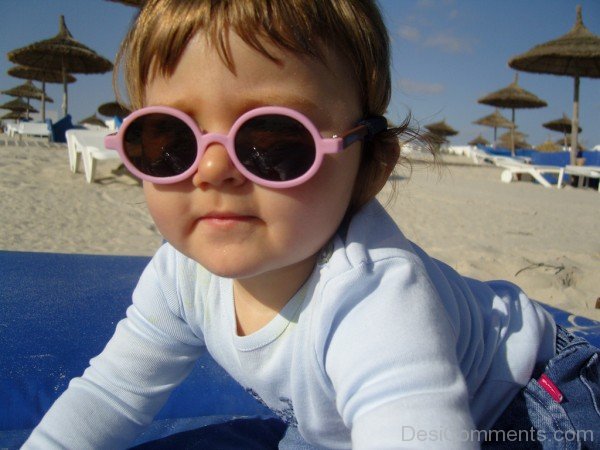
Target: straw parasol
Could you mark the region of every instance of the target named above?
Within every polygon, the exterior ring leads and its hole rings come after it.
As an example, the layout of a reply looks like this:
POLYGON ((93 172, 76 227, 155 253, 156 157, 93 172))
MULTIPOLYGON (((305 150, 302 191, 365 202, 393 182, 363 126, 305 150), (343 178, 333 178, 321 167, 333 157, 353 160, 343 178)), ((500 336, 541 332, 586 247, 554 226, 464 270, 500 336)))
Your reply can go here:
MULTIPOLYGON (((553 131, 562 132, 564 136, 564 144, 565 148, 568 148, 567 134, 570 134, 572 130, 572 121, 564 112, 562 118, 547 122, 541 125, 544 127, 553 131)), ((578 132, 582 131, 582 127, 578 127, 578 132)))
POLYGON ((63 113, 66 117, 68 109, 67 73, 104 73, 112 70, 113 65, 109 60, 99 55, 89 48, 75 40, 69 31, 65 23, 64 16, 60 15, 59 32, 55 37, 34 43, 12 51, 8 53, 8 59, 12 62, 27 66, 46 70, 61 71, 63 83, 63 113))
POLYGON ((22 100, 21 98, 18 98, 0 105, 0 109, 4 109, 17 112, 39 112, 35 108, 30 105, 22 100))
MULTIPOLYGON (((518 74, 515 74, 515 78, 513 82, 506 87, 478 99, 478 103, 485 104, 502 108, 510 108, 512 112, 511 121, 516 127, 515 116, 515 109, 530 108, 538 108, 547 106, 547 103, 532 93, 527 91, 519 86, 518 81, 518 74)), ((513 141, 510 146, 513 157, 515 145, 513 141)))
POLYGON ((447 141, 444 137, 434 133, 428 131, 423 134, 422 137, 424 141, 429 143, 435 147, 438 148, 447 141))
POLYGON ((29 80, 25 83, 10 89, 0 92, 3 94, 15 97, 21 97, 27 99, 27 104, 30 105, 30 99, 42 100, 50 102, 54 101, 50 98, 46 97, 44 92, 40 89, 35 86, 31 80, 29 80))
POLYGON ((98 108, 98 112, 102 115, 109 117, 118 117, 122 119, 131 113, 129 109, 117 102, 110 102, 102 104, 98 108))
POLYGON ((521 132, 511 129, 511 130, 500 135, 498 140, 501 146, 508 148, 512 145, 516 148, 531 148, 531 146, 526 140, 527 135, 521 132))
POLYGON ((25 112, 11 111, 10 112, 5 114, 2 116, 0 116, 0 120, 19 120, 25 117, 25 112))
POLYGON ((475 146, 482 145, 486 146, 489 145, 489 141, 488 141, 479 134, 477 137, 467 143, 470 145, 475 146))
POLYGON ((427 125, 424 126, 432 133, 436 135, 444 138, 448 136, 453 136, 458 134, 458 131, 454 129, 450 126, 444 120, 439 122, 438 122, 427 125))
POLYGON ((587 29, 583 23, 581 6, 576 7, 576 22, 570 31, 556 39, 537 45, 527 52, 512 58, 508 62, 509 66, 517 70, 536 73, 570 76, 574 78, 574 90, 572 128, 572 140, 571 163, 575 164, 577 150, 575 145, 578 141, 579 117, 579 91, 580 77, 600 78, 600 36, 596 35, 587 29))
MULTIPOLYGON (((17 65, 12 67, 7 71, 8 75, 18 78, 29 80, 39 81, 43 83, 62 83, 63 81, 61 72, 41 69, 17 65)), ((70 84, 76 81, 76 79, 72 74, 67 74, 66 78, 66 82, 70 84)))
POLYGON ((483 117, 472 123, 476 124, 494 128, 494 146, 497 139, 497 128, 505 128, 509 129, 514 128, 514 123, 509 120, 502 115, 496 107, 494 113, 483 117))
POLYGON ((558 144, 548 139, 540 145, 536 146, 536 150, 544 152, 557 152, 562 150, 562 147, 558 144))
POLYGON ((78 123, 81 124, 86 124, 104 127, 104 128, 108 128, 104 121, 97 117, 95 113, 93 115, 83 119, 78 123))
MULTIPOLYGON (((2 91, 0 93, 3 94, 15 97, 24 97, 22 98, 41 100, 44 96, 43 91, 35 86, 31 80, 29 80, 25 83, 15 87, 8 90, 2 91)), ((52 103, 53 101, 50 97, 45 97, 45 101, 52 103)))
MULTIPOLYGON (((45 87, 45 83, 62 83, 62 76, 61 72, 45 70, 22 66, 14 66, 7 71, 8 75, 18 78, 29 80, 33 80, 42 82, 42 120, 45 121, 45 102, 46 104, 45 87)), ((72 83, 76 81, 75 77, 67 73, 66 82, 68 83, 72 83)))

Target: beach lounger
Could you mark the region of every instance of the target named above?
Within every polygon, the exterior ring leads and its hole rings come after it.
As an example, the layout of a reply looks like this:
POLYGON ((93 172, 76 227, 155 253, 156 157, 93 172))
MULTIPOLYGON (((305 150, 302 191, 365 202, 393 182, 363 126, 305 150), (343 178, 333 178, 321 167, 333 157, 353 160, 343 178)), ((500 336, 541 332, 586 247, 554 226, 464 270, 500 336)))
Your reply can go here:
POLYGON ((6 134, 10 137, 14 137, 16 134, 18 130, 18 124, 16 123, 7 123, 5 126, 4 130, 6 134))
POLYGON ((530 157, 526 156, 511 157, 510 154, 505 154, 502 152, 493 153, 477 147, 472 147, 470 151, 470 156, 474 163, 478 165, 488 163, 499 166, 503 163, 510 164, 511 162, 520 163, 526 163, 530 161, 530 157))
POLYGON ((567 152, 547 153, 541 152, 532 152, 530 155, 530 163, 523 163, 516 159, 507 159, 497 162, 497 165, 505 169, 501 174, 501 181, 508 183, 514 181, 518 175, 528 175, 543 186, 549 188, 554 186, 560 189, 561 181, 561 176, 564 172, 564 167, 570 162, 570 154, 567 152))
MULTIPOLYGON (((565 175, 569 175, 578 176, 578 187, 583 187, 588 179, 591 178, 600 179, 600 166, 582 166, 568 165, 564 167, 559 176, 558 187, 562 187, 563 181, 565 175)), ((600 192, 600 182, 598 185, 598 192, 600 192)))
POLYGON ((16 134, 20 137, 25 136, 37 137, 41 137, 48 138, 50 141, 52 137, 52 131, 50 126, 45 122, 21 122, 15 126, 9 128, 9 135, 13 138, 16 134))
POLYGON ((111 132, 108 130, 71 129, 66 131, 67 146, 69 154, 69 162, 72 173, 75 173, 78 168, 78 159, 80 155, 84 167, 85 179, 89 184, 94 180, 97 161, 114 160, 119 160, 118 152, 104 148, 104 137, 111 132), (68 144, 72 141, 72 145, 68 144))
POLYGON ((76 129, 70 129, 65 132, 65 136, 67 144, 67 148, 69 161, 69 167, 72 173, 76 173, 79 171, 81 158, 81 151, 78 147, 75 140, 74 135, 76 129))
MULTIPOLYGON (((495 162, 497 166, 504 168, 501 174, 501 181, 505 183, 510 183, 518 179, 518 176, 523 175, 528 175, 530 176, 544 187, 551 188, 552 184, 542 175, 547 174, 555 174, 559 179, 564 168, 560 167, 547 165, 537 165, 524 163, 506 158, 505 160, 495 162)), ((560 188, 560 182, 557 180, 556 188, 560 188)))

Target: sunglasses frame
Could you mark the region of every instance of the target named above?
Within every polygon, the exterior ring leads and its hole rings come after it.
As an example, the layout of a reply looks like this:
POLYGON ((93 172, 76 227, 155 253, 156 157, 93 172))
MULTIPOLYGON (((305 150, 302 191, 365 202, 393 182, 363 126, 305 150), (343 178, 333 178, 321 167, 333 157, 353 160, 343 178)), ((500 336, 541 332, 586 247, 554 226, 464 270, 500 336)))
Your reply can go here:
POLYGON ((381 116, 375 116, 362 120, 353 128, 340 135, 324 139, 314 124, 304 115, 297 111, 286 107, 272 106, 259 107, 246 112, 236 120, 227 135, 216 133, 203 133, 193 119, 185 113, 177 109, 165 106, 150 106, 135 111, 125 118, 120 128, 116 133, 106 136, 104 142, 106 148, 116 150, 124 164, 131 173, 142 180, 157 184, 171 184, 180 182, 189 178, 197 171, 201 159, 209 145, 217 143, 225 147, 231 161, 237 170, 247 179, 257 184, 270 188, 287 188, 297 186, 309 180, 320 168, 324 155, 338 153, 353 143, 359 140, 365 140, 377 133, 387 129, 387 120, 381 116), (250 119, 265 115, 282 115, 295 120, 304 126, 313 138, 315 145, 315 160, 309 169, 301 176, 290 180, 278 181, 267 180, 254 174, 244 167, 237 157, 234 145, 237 132, 250 119), (126 154, 123 143, 128 126, 138 118, 149 114, 164 114, 173 116, 183 122, 192 130, 197 142, 197 155, 192 165, 180 174, 167 177, 157 177, 143 173, 131 163, 126 154))

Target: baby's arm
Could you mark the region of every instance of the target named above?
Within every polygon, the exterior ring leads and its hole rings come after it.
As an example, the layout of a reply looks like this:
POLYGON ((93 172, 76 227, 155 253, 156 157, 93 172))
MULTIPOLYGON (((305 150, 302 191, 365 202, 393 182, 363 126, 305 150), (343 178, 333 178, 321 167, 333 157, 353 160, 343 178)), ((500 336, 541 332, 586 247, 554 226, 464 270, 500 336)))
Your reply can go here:
POLYGON ((337 407, 345 423, 351 430, 353 448, 427 448, 462 449, 477 448, 477 443, 460 441, 465 433, 474 428, 469 408, 467 389, 456 356, 456 336, 445 310, 423 269, 414 263, 399 264, 392 259, 358 268, 331 281, 326 293, 326 298, 344 298, 345 308, 337 311, 329 337, 330 341, 326 350, 325 369, 335 391, 337 407))
POLYGON ((25 444, 23 448, 70 448, 75 449, 98 448, 125 448, 147 426, 166 401, 170 393, 191 371, 195 361, 203 351, 203 342, 192 333, 180 314, 173 273, 161 273, 166 267, 164 246, 145 270, 133 295, 133 304, 127 311, 127 318, 118 324, 114 335, 102 353, 91 361, 83 376, 72 380, 69 387, 53 405, 25 444))

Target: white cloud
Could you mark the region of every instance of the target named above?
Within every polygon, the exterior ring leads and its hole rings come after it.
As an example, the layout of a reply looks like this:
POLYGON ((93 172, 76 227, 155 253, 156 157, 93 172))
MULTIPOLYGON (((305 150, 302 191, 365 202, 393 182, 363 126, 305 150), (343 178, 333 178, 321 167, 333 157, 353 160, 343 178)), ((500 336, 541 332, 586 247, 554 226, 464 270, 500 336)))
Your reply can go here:
POLYGON ((401 25, 398 30, 398 35, 403 39, 412 42, 418 42, 421 38, 421 34, 418 28, 410 25, 401 25))
POLYGON ((417 94, 434 95, 442 93, 445 89, 443 85, 438 83, 425 83, 403 78, 398 81, 398 85, 401 90, 405 93, 410 94, 417 94))
POLYGON ((440 33, 425 40, 424 45, 430 47, 437 48, 447 53, 470 53, 474 50, 469 40, 457 37, 447 32, 445 33, 440 33))

